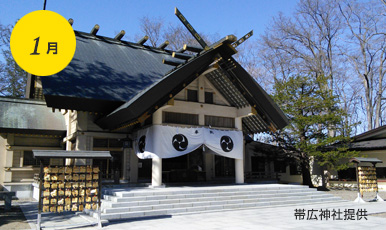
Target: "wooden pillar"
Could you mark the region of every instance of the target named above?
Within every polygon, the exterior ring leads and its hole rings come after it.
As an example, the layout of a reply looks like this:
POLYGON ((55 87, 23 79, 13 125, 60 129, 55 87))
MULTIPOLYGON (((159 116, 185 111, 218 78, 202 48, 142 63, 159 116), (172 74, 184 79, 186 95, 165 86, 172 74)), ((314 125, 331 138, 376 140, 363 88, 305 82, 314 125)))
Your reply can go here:
MULTIPOLYGON (((81 134, 77 136, 76 140, 75 151, 91 151, 93 147, 93 137, 81 134)), ((75 165, 83 165, 87 163, 88 164, 92 164, 88 161, 91 161, 91 159, 75 159, 75 165)))
POLYGON ((160 187, 162 184, 162 159, 157 157, 152 159, 152 187, 160 187))
POLYGON ((130 161, 129 153, 130 155, 129 148, 124 148, 123 151, 123 158, 122 162, 123 168, 122 166, 123 170, 123 177, 122 179, 126 181, 129 180, 129 176, 130 164, 129 159, 130 161))
MULTIPOLYGON (((67 138, 72 134, 71 131, 71 116, 72 112, 71 111, 67 111, 66 115, 65 113, 66 129, 67 129, 66 134, 66 149, 67 151, 71 151, 72 149, 72 142, 67 138)), ((65 160, 65 165, 71 165, 72 163, 72 159, 68 158, 66 159, 65 160)))
MULTIPOLYGON (((14 151, 7 148, 5 154, 6 154, 5 156, 4 169, 12 168, 13 166, 13 159, 14 151)), ((12 182, 12 171, 8 170, 5 170, 4 173, 3 182, 12 182)), ((15 144, 14 142, 15 137, 14 134, 7 134, 7 146, 11 147, 12 146, 15 144)), ((2 168, 1 170, 3 170, 2 168)))
POLYGON ((215 156, 213 152, 207 148, 206 149, 204 153, 205 161, 204 159, 205 165, 205 169, 204 169, 206 173, 206 181, 211 181, 214 177, 214 158, 215 156))
MULTIPOLYGON (((244 149, 245 147, 243 142, 243 152, 242 154, 243 158, 241 159, 235 159, 235 183, 238 184, 243 184, 244 182, 244 149)), ((240 117, 236 117, 235 120, 235 127, 240 131, 242 131, 242 118, 240 117)))
POLYGON ((137 183, 138 181, 138 158, 136 154, 132 148, 130 149, 129 150, 129 160, 130 172, 129 177, 130 175, 130 180, 128 180, 132 183, 137 183))
MULTIPOLYGON (((160 187, 162 184, 162 158, 153 158, 152 161, 152 187, 160 187)), ((153 125, 161 125, 162 123, 162 110, 157 110, 153 115, 153 125)), ((148 140, 151 141, 153 140, 148 140)))
POLYGON ((203 103, 205 103, 205 80, 203 75, 202 75, 198 77, 198 102, 203 103))

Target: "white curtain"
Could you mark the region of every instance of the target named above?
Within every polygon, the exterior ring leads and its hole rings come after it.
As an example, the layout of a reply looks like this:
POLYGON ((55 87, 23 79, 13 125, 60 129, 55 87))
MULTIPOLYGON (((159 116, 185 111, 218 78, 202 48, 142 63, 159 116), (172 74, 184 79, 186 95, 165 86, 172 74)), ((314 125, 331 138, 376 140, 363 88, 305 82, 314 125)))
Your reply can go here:
POLYGON ((142 159, 147 159, 159 157, 160 158, 172 158, 187 154, 204 145, 219 155, 231 158, 239 159, 243 159, 243 136, 241 131, 229 131, 206 128, 202 127, 194 128, 187 128, 156 125, 151 126, 151 127, 138 131, 135 143, 134 144, 134 148, 138 157, 142 159))

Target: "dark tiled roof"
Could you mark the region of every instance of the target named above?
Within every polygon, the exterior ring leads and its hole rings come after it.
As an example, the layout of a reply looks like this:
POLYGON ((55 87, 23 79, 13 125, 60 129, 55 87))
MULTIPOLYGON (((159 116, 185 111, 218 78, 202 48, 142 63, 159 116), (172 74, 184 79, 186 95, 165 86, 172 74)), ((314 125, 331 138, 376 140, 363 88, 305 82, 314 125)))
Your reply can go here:
POLYGON ((386 139, 379 139, 375 140, 370 140, 353 142, 349 144, 349 149, 352 150, 371 150, 382 149, 386 149, 386 139))
POLYGON ((231 105, 239 108, 247 106, 253 107, 256 111, 255 115, 243 119, 243 126, 246 133, 254 133, 272 130, 280 129, 288 124, 287 118, 267 94, 256 82, 232 57, 236 52, 230 44, 235 41, 235 36, 228 36, 176 67, 163 64, 163 59, 171 59, 171 52, 151 47, 144 46, 80 32, 76 32, 77 46, 74 58, 64 70, 53 76, 42 77, 44 95, 49 107, 75 110, 100 112, 104 113, 104 117, 98 120, 97 124, 106 129, 115 129, 129 126, 138 123, 138 118, 147 117, 163 105, 206 70, 216 61, 218 70, 206 75, 212 84, 224 95, 231 105))
POLYGON ((46 106, 45 102, 35 100, 25 99, 20 99, 8 98, 0 97, 0 132, 19 133, 34 133, 39 134, 58 133, 56 134, 64 133, 66 129, 64 117, 60 112, 53 113, 51 109, 46 106))
POLYGON ((77 43, 75 55, 69 65, 62 71, 55 75, 51 76, 42 77, 43 90, 47 103, 49 107, 68 109, 75 109, 89 111, 99 111, 115 109, 119 105, 130 100, 141 91, 147 88, 155 82, 160 80, 166 73, 170 71, 173 67, 162 63, 162 59, 171 57, 171 54, 165 51, 136 44, 88 34, 75 31, 77 43), (99 100, 105 103, 106 107, 96 105, 99 100), (81 100, 86 103, 79 106, 82 108, 77 108, 77 103, 81 100), (60 101, 60 98, 68 100, 73 99, 67 103, 64 101, 60 101), (92 99, 91 104, 86 104, 88 99, 92 99), (108 101, 117 103, 110 104, 108 101))
POLYGON ((356 141, 370 140, 379 139, 386 139, 386 126, 380 126, 380 127, 373 129, 355 136, 352 138, 356 141))
POLYGON ((179 66, 169 73, 162 79, 151 86, 144 90, 131 100, 130 100, 105 117, 98 121, 99 125, 104 128, 111 129, 119 128, 121 125, 135 121, 138 117, 146 113, 150 114, 154 112, 156 107, 159 108, 169 100, 171 99, 170 94, 172 97, 182 90, 185 86, 189 84, 208 68, 209 65, 213 62, 216 55, 222 47, 218 47, 215 49, 210 49, 190 60, 185 64, 179 66))

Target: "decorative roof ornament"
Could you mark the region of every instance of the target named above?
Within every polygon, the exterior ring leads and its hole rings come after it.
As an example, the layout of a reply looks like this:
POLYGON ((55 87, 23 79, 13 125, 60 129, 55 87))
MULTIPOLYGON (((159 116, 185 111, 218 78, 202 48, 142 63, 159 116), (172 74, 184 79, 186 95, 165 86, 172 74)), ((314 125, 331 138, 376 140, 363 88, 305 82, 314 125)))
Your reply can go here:
POLYGON ((175 14, 189 31, 197 41, 204 49, 208 49, 209 47, 199 34, 196 31, 182 14, 176 7, 175 10, 175 14))

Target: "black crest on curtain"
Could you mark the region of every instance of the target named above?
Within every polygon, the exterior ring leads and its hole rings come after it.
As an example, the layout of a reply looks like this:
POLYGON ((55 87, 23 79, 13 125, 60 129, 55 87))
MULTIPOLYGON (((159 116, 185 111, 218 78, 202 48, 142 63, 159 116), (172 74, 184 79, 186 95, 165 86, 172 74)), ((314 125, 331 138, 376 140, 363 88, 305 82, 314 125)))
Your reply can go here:
POLYGON ((233 147, 234 147, 233 140, 228 136, 222 136, 220 140, 220 144, 222 149, 224 152, 228 152, 232 151, 233 147))
POLYGON ((174 148, 178 151, 183 151, 187 149, 188 145, 188 140, 185 135, 179 134, 177 134, 173 136, 172 140, 172 144, 174 148))
POLYGON ((146 141, 146 136, 144 135, 140 137, 138 144, 138 148, 141 153, 143 153, 145 151, 146 141))

